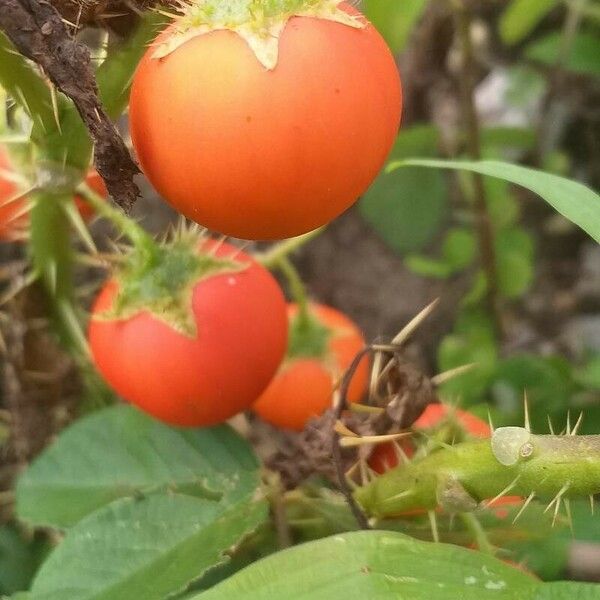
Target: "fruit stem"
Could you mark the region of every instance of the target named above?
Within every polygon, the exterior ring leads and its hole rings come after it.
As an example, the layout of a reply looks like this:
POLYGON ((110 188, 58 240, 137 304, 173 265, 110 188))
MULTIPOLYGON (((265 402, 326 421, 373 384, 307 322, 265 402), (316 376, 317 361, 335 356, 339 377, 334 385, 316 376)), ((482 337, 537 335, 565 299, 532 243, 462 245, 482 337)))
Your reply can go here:
POLYGON ((269 269, 280 267, 280 260, 299 249, 322 233, 326 227, 322 227, 302 235, 282 241, 276 244, 267 251, 257 257, 257 260, 265 267, 269 269))
POLYGON ((93 190, 87 184, 83 183, 78 187, 78 190, 92 206, 97 213, 113 223, 117 229, 129 239, 140 253, 146 258, 151 259, 157 255, 159 250, 158 246, 150 234, 123 212, 113 206, 93 190))
POLYGON ((279 268, 287 280, 292 297, 298 306, 298 314, 297 318, 301 326, 310 326, 311 320, 310 318, 308 297, 305 286, 297 270, 290 260, 285 256, 280 256, 278 264, 279 268))

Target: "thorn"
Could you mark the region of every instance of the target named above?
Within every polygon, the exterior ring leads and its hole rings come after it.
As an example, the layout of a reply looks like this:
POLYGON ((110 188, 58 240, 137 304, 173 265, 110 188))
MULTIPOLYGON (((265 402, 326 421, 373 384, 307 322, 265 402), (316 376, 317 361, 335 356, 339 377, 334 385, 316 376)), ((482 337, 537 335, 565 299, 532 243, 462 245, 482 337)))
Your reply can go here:
POLYGON ((370 375, 369 390, 368 397, 371 402, 379 400, 377 392, 378 382, 384 355, 380 352, 374 353, 372 365, 370 375))
POLYGON ((252 243, 249 241, 245 241, 238 247, 234 247, 234 251, 232 253, 228 258, 229 260, 234 261, 236 260, 240 253, 244 252, 249 246, 252 243))
POLYGON ((572 536, 574 537, 574 531, 572 515, 571 508, 570 500, 566 498, 565 497, 564 502, 565 508, 568 522, 570 531, 572 536))
POLYGON ((594 495, 592 494, 590 494, 589 499, 590 503, 591 515, 594 516, 594 495))
POLYGON ((215 242, 210 249, 210 255, 211 253, 214 257, 215 256, 220 248, 225 242, 227 238, 227 236, 225 235, 221 235, 215 242))
POLYGON ((554 504, 555 508, 552 523, 552 527, 554 527, 556 521, 560 506, 562 497, 568 490, 570 486, 570 482, 567 482, 559 491, 554 498, 548 505, 544 511, 544 515, 554 504))
POLYGON ((488 405, 487 411, 488 423, 492 434, 494 433, 495 429, 492 418, 490 410, 488 405))
POLYGON ((549 414, 548 413, 547 418, 548 424, 551 435, 555 435, 555 434, 552 422, 549 414))
POLYGON ((402 492, 400 492, 400 493, 382 500, 382 504, 388 503, 391 502, 414 495, 414 494, 413 490, 406 490, 402 492))
POLYGON ((432 533, 433 539, 434 542, 439 543, 440 539, 439 538, 439 533, 437 523, 437 519, 435 511, 432 510, 428 511, 428 515, 432 533))
POLYGON ((513 526, 516 522, 524 512, 535 496, 535 491, 533 491, 527 498, 522 506, 514 518, 512 522, 513 526))
POLYGON ((578 431, 582 423, 583 419, 583 411, 581 411, 579 417, 572 430, 570 435, 573 436, 577 435, 577 431, 578 431))
POLYGON ((57 94, 55 86, 51 82, 49 85, 53 114, 58 131, 61 136, 62 134, 62 130, 60 122, 58 104, 57 94))
POLYGON ((402 437, 410 436, 411 432, 405 432, 396 434, 392 434, 375 436, 361 436, 359 437, 355 434, 351 432, 352 436, 343 436, 340 440, 340 446, 344 448, 356 447, 368 444, 380 444, 394 441, 402 437))
POLYGON ((531 428, 529 412, 528 399, 526 391, 524 393, 524 428, 529 432, 531 432, 531 428))
POLYGON ((359 438, 358 434, 352 431, 347 427, 340 421, 339 420, 335 423, 334 430, 335 432, 342 436, 346 436, 359 438))
POLYGON ((477 363, 471 363, 438 374, 431 378, 432 383, 437 386, 441 385, 454 378, 473 369, 473 368, 477 366, 477 363))
POLYGON ((345 473, 345 475, 346 479, 351 480, 359 466, 360 460, 357 460, 345 473))
POLYGON ((392 341, 392 345, 398 346, 402 345, 421 324, 435 309, 439 303, 439 298, 428 305, 407 324, 395 337, 392 341))
POLYGON ((409 464, 410 460, 402 447, 395 440, 392 445, 399 463, 405 464, 409 464))
POLYGON ((520 474, 507 486, 496 496, 490 500, 484 503, 484 508, 488 508, 492 505, 498 500, 512 490, 516 485, 520 477, 520 474))
POLYGON ((567 413, 566 433, 567 437, 571 435, 571 427, 570 410, 568 410, 567 413))
POLYGON ((74 202, 70 201, 68 202, 62 202, 61 205, 63 209, 78 235, 88 249, 93 254, 97 254, 98 251, 90 232, 74 202))

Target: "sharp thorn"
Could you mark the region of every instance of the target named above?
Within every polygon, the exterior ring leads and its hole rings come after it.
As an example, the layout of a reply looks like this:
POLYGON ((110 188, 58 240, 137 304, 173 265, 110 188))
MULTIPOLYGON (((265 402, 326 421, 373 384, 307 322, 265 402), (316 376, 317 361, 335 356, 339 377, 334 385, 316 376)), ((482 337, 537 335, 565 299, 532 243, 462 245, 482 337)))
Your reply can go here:
POLYGON ((498 500, 512 490, 516 485, 521 475, 517 475, 517 477, 496 496, 490 500, 484 503, 484 508, 488 508, 492 505, 498 500))
POLYGON ((583 412, 581 412, 572 430, 570 435, 573 436, 577 435, 577 433, 582 423, 583 419, 583 412))
POLYGON ((524 502, 522 506, 517 513, 512 522, 513 526, 514 525, 524 512, 535 496, 535 492, 531 492, 531 493, 524 502))
POLYGON ((439 534, 437 523, 437 519, 435 511, 431 510, 428 511, 428 515, 432 533, 433 539, 434 542, 439 543, 440 539, 439 534))
POLYGON ((528 399, 526 391, 524 393, 524 428, 529 432, 531 432, 530 416, 529 413, 528 399))
POLYGON ((552 422, 549 414, 548 413, 547 418, 548 424, 551 435, 555 435, 555 434, 552 422))
POLYGON ((439 298, 428 305, 407 324, 395 337, 392 341, 392 345, 398 346, 402 345, 420 325, 436 308, 439 302, 439 298))
POLYGON ((430 379, 432 383, 437 386, 441 385, 454 378, 473 369, 473 368, 477 366, 477 363, 471 363, 440 373, 430 379))

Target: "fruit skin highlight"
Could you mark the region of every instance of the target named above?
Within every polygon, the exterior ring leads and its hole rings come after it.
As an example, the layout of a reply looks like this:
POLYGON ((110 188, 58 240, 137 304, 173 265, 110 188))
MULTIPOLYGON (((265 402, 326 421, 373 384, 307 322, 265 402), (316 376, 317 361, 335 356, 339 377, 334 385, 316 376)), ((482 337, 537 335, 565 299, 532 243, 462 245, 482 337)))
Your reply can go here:
MULTIPOLYGON (((334 387, 354 358, 365 346, 364 338, 355 324, 342 313, 328 306, 317 304, 309 304, 309 316, 315 329, 304 338, 313 338, 308 343, 298 340, 303 334, 298 335, 299 310, 297 304, 290 304, 288 310, 290 321, 290 342, 287 355, 276 376, 252 408, 262 419, 278 427, 299 431, 303 429, 310 418, 319 416, 332 406, 334 387)), ((365 390, 368 377, 368 359, 359 365, 348 390, 348 399, 351 403, 360 401, 365 390)))
POLYGON ((161 315, 144 309, 122 319, 110 317, 123 284, 115 277, 105 285, 95 303, 89 329, 89 343, 97 369, 116 392, 125 399, 161 421, 180 426, 207 426, 222 422, 250 406, 266 387, 275 373, 284 355, 287 343, 287 323, 285 301, 280 288, 269 272, 248 256, 227 244, 218 247, 214 243, 201 249, 225 260, 234 255, 233 265, 191 281, 189 306, 183 308, 191 313, 195 330, 192 335, 176 329, 161 315))
POLYGON ((350 207, 370 185, 382 167, 395 140, 400 122, 402 98, 399 75, 394 59, 380 34, 353 8, 343 2, 338 7, 362 22, 360 28, 319 18, 291 16, 280 34, 278 60, 274 70, 266 69, 240 34, 221 29, 192 37, 162 58, 155 58, 156 48, 178 34, 178 21, 162 32, 143 57, 134 76, 130 103, 131 135, 141 168, 161 195, 178 211, 203 226, 238 238, 268 240, 297 236, 329 222, 350 207))

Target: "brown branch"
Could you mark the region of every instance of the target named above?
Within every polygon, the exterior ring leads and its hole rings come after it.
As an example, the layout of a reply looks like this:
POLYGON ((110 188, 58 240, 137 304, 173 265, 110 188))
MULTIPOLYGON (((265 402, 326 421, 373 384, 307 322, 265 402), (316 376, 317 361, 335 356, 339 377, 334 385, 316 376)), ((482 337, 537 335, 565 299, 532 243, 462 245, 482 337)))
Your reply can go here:
MULTIPOLYGON (((479 121, 474 100, 476 67, 474 51, 471 38, 471 15, 470 10, 462 0, 454 0, 452 4, 456 21, 457 33, 461 45, 462 57, 462 70, 460 80, 460 86, 462 114, 466 131, 467 151, 470 158, 474 160, 481 160, 481 139, 479 121)), ((475 217, 481 263, 487 279, 487 288, 486 301, 488 310, 494 320, 498 335, 502 338, 503 332, 502 314, 500 307, 495 242, 495 235, 487 205, 483 176, 473 173, 472 178, 474 186, 475 206, 475 217)))
MULTIPOLYGON (((331 433, 331 446, 333 461, 337 476, 339 489, 345 498, 360 528, 364 530, 371 529, 367 518, 356 501, 348 484, 344 470, 339 441, 339 435, 332 426, 331 433)), ((354 359, 345 373, 340 386, 338 401, 334 409, 334 416, 333 425, 340 420, 344 410, 348 408, 348 404, 347 395, 350 384, 355 373, 364 357, 372 354, 372 347, 367 345, 354 359)))
POLYGON ((133 179, 139 171, 121 137, 100 103, 96 82, 92 70, 89 50, 70 35, 59 13, 47 0, 0 0, 0 27, 23 55, 37 63, 55 86, 73 101, 83 121, 87 127, 94 144, 94 158, 96 169, 103 178, 112 197, 125 210, 130 209, 140 193, 133 179))

